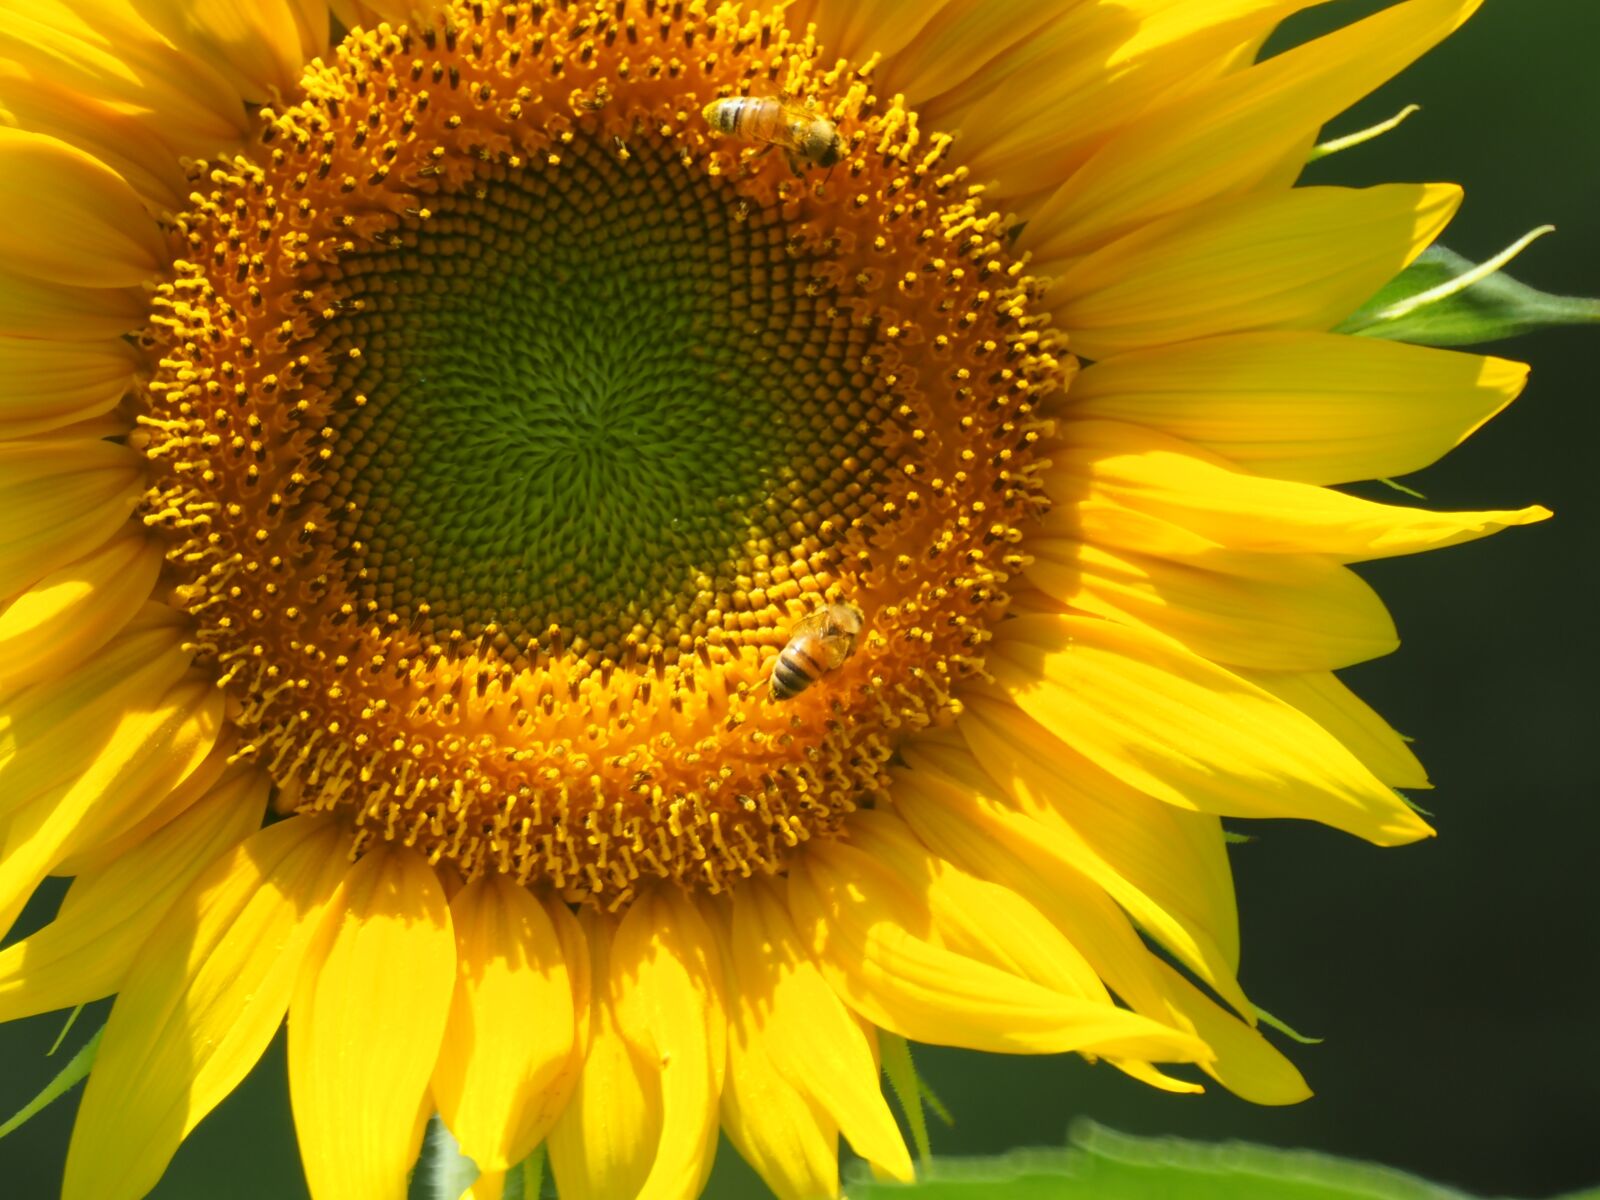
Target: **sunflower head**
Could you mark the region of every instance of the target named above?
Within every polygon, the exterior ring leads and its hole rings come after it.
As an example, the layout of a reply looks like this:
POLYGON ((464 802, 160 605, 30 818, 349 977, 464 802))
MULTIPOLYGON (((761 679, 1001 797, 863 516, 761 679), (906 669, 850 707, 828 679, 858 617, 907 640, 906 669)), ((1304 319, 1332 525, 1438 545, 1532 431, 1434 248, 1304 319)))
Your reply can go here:
POLYGON ((1331 672, 1394 647, 1387 613, 1347 564, 1466 540, 1544 512, 1436 513, 1367 502, 1325 486, 1416 470, 1514 397, 1521 367, 1329 333, 1436 235, 1460 198, 1453 187, 1290 188, 1316 128, 1465 19, 1472 0, 1413 0, 1259 63, 1260 42, 1297 0, 712 4, 705 0, 178 5, 109 0, 31 10, 0 0, 0 499, 19 518, 0 531, 0 910, 11 918, 49 872, 79 877, 58 921, 0 955, 0 1018, 117 995, 67 1168, 68 1200, 133 1200, 153 1187, 184 1136, 250 1069, 287 1013, 295 1122, 313 1196, 398 1199, 432 1107, 483 1172, 476 1197, 547 1140, 564 1195, 686 1198, 701 1188, 720 1126, 785 1200, 836 1194, 839 1135, 887 1176, 913 1172, 877 1074, 912 1039, 1006 1053, 1082 1052, 1165 1091, 1201 1091, 1198 1073, 1264 1104, 1308 1094, 1240 988, 1238 931, 1221 817, 1307 817, 1388 845, 1432 832, 1394 789, 1427 786, 1410 749, 1331 672))

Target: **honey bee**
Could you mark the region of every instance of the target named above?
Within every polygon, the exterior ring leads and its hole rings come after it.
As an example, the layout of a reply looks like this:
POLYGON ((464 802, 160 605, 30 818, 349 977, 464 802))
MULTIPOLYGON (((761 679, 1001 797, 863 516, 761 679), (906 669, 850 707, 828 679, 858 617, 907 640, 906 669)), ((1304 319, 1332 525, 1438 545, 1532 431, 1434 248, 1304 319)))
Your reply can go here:
POLYGON ((843 155, 844 143, 836 124, 809 107, 790 103, 777 97, 736 96, 715 100, 704 107, 703 116, 712 129, 727 135, 784 149, 794 173, 802 174, 806 166, 831 168, 843 155))
POLYGON ((852 653, 856 639, 864 627, 864 614, 860 608, 850 602, 829 605, 804 617, 793 626, 790 638, 775 663, 770 678, 769 695, 774 702, 791 699, 816 682, 818 678, 839 668, 852 653))

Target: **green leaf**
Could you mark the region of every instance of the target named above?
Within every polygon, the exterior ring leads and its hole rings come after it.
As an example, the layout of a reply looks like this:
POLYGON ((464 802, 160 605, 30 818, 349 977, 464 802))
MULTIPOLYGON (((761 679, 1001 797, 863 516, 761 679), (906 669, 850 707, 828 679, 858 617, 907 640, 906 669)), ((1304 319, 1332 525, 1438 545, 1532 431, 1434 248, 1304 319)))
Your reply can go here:
POLYGON ((104 1027, 103 1025, 49 1083, 27 1104, 0 1127, 0 1138, 20 1127, 87 1076, 95 1059, 104 1027))
MULTIPOLYGON (((924 1165, 920 1182, 905 1186, 864 1177, 853 1179, 847 1191, 853 1200, 1152 1200, 1401 1200, 1469 1200, 1466 1193, 1431 1184, 1397 1170, 1311 1152, 1282 1150, 1238 1143, 1209 1144, 1173 1138, 1141 1138, 1117 1133, 1086 1121, 1074 1126, 1068 1149, 1018 1152, 991 1159, 942 1159, 924 1165)), ((1596 1200, 1594 1191, 1567 1200, 1596 1200)))
POLYGON ((1600 324, 1600 300, 1546 294, 1515 280, 1500 270, 1534 240, 1553 230, 1552 226, 1540 226, 1484 264, 1475 264, 1440 245, 1429 249, 1335 330, 1340 332, 1434 346, 1475 345, 1563 325, 1600 324))

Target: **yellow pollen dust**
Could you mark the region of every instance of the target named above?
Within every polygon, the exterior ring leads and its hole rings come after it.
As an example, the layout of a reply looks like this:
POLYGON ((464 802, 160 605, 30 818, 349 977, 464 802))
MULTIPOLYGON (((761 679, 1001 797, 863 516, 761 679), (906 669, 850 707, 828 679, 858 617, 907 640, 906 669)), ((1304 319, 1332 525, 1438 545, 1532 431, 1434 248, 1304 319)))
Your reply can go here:
POLYGON ((297 102, 261 114, 253 153, 193 167, 194 207, 175 222, 172 279, 160 288, 146 339, 157 362, 134 437, 154 471, 143 519, 169 536, 175 603, 193 616, 202 653, 227 691, 242 750, 275 778, 279 810, 339 813, 360 848, 382 838, 413 846, 467 878, 492 870, 615 909, 652 877, 716 891, 747 875, 783 871, 790 851, 882 797, 900 739, 956 713, 952 688, 981 669, 990 624, 1003 613, 1022 528, 1043 510, 1034 446, 1049 429, 1036 410, 1072 368, 1032 310, 1035 288, 940 135, 926 136, 896 98, 877 97, 869 70, 823 60, 812 35, 788 30, 777 11, 617 0, 602 4, 451 5, 433 25, 357 30, 307 70, 297 102), (837 163, 823 170, 773 139, 712 129, 703 111, 732 96, 775 103, 838 130, 837 163), (792 657, 779 700, 770 684, 780 653, 829 606, 859 616, 859 635, 792 657))

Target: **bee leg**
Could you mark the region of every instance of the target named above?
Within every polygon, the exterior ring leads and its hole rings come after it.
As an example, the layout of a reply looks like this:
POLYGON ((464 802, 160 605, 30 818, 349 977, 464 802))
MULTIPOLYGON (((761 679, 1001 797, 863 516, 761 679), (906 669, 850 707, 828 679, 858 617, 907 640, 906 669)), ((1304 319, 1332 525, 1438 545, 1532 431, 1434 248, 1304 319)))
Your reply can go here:
POLYGON ((792 174, 798 178, 804 179, 805 175, 805 170, 799 157, 791 151, 786 151, 786 157, 791 170, 792 174))

